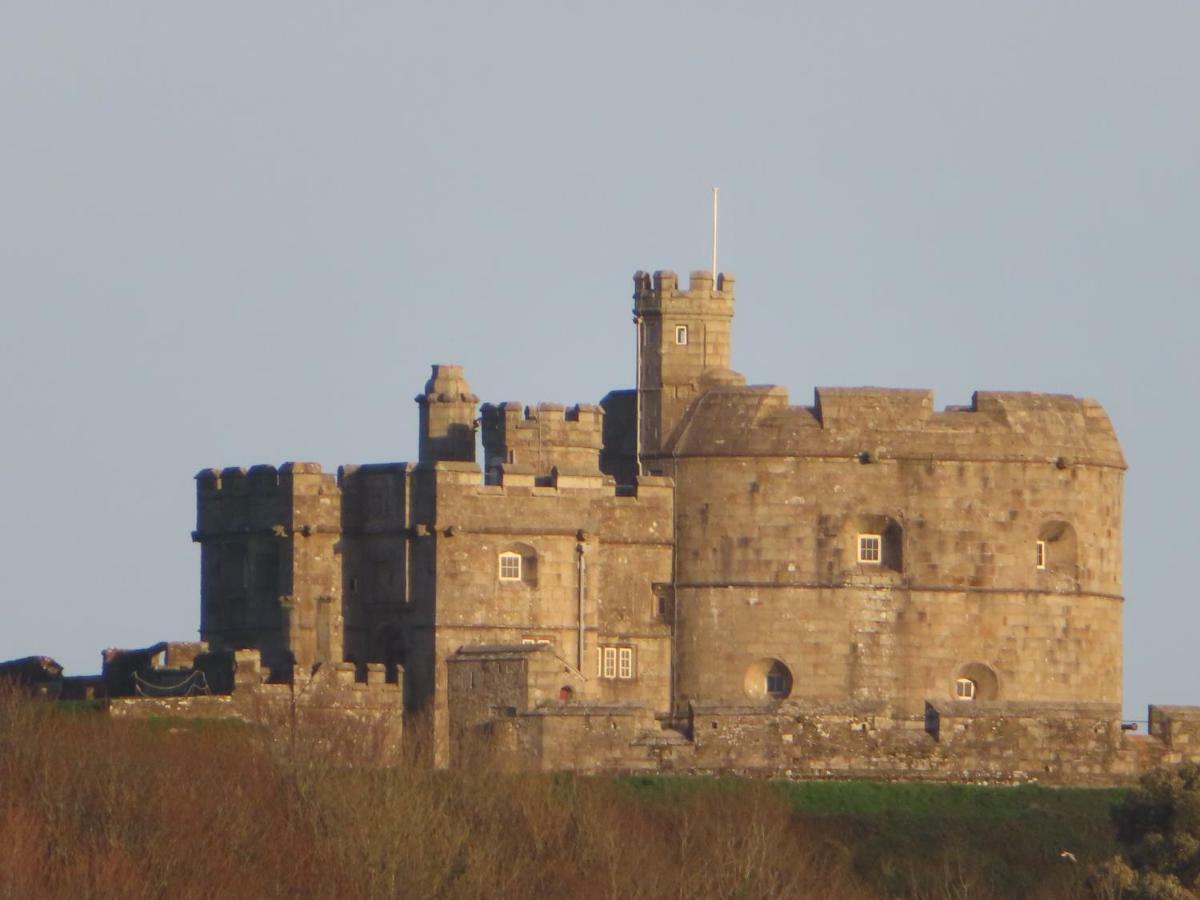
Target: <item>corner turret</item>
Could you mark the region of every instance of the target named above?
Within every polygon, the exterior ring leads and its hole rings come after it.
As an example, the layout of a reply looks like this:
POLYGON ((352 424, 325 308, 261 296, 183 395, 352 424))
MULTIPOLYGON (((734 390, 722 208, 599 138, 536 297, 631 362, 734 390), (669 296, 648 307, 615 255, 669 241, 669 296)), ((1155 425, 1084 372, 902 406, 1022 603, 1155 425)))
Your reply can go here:
POLYGON ((434 364, 423 393, 414 398, 420 407, 419 462, 423 465, 429 465, 440 461, 475 462, 475 417, 479 398, 471 392, 461 365, 434 364))

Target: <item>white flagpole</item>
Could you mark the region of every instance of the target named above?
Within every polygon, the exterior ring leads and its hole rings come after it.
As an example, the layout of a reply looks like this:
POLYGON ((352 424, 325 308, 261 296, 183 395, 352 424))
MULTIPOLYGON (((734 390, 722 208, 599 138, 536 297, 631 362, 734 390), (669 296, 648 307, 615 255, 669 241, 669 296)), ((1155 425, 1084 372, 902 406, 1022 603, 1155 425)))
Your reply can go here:
POLYGON ((718 216, 719 187, 712 187, 712 276, 714 289, 716 289, 717 273, 717 250, 718 216))

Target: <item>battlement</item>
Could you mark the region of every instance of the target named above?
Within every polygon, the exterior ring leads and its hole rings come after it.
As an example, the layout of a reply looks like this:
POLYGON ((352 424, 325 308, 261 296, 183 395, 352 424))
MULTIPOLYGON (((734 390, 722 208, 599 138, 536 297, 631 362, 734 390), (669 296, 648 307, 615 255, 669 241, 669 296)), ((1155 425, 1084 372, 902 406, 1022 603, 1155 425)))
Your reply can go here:
POLYGON ((498 404, 485 403, 481 409, 481 417, 486 436, 489 429, 502 428, 506 430, 537 432, 544 437, 551 436, 577 440, 598 438, 603 428, 603 410, 598 404, 577 404, 570 407, 554 402, 540 402, 533 406, 528 406, 516 401, 505 401, 498 404))
POLYGON ((543 402, 531 407, 515 401, 508 401, 497 404, 484 404, 481 410, 482 439, 489 470, 501 465, 529 467, 538 476, 548 475, 553 468, 562 473, 599 474, 599 452, 602 446, 604 413, 600 406, 593 404, 577 404, 568 408, 562 404, 543 402))
POLYGON ((304 475, 323 475, 321 464, 314 462, 287 462, 278 467, 268 464, 257 464, 247 468, 242 467, 210 468, 200 470, 195 477, 199 490, 209 493, 242 496, 252 495, 263 496, 272 494, 291 480, 287 476, 304 475))
POLYGON ((695 271, 690 274, 689 283, 686 289, 680 287, 676 273, 669 271, 657 271, 652 274, 640 271, 634 275, 634 287, 635 315, 676 314, 686 311, 696 315, 705 315, 727 318, 732 316, 734 295, 734 276, 724 273, 718 274, 715 284, 710 271, 695 271))
POLYGON ((1083 463, 1124 468, 1124 459, 1108 416, 1095 401, 1066 395, 1014 392, 975 392, 969 405, 936 410, 932 391, 876 388, 816 388, 812 407, 790 406, 786 390, 777 386, 712 385, 695 403, 688 415, 706 423, 703 429, 682 429, 673 451, 683 456, 780 455, 885 458, 1050 460, 1065 465, 1083 463))
POLYGON ((323 472, 321 464, 313 462, 288 462, 278 467, 265 464, 254 465, 248 469, 240 467, 202 469, 195 477, 197 485, 197 540, 214 533, 268 531, 277 528, 310 527, 337 528, 335 499, 340 493, 335 474, 323 472))
POLYGON ((676 273, 668 270, 660 270, 650 273, 640 270, 634 274, 634 298, 638 299, 652 295, 659 297, 686 296, 696 299, 717 294, 732 297, 734 290, 735 279, 732 274, 718 273, 715 286, 712 273, 707 270, 695 270, 689 274, 689 284, 686 290, 680 289, 676 273))

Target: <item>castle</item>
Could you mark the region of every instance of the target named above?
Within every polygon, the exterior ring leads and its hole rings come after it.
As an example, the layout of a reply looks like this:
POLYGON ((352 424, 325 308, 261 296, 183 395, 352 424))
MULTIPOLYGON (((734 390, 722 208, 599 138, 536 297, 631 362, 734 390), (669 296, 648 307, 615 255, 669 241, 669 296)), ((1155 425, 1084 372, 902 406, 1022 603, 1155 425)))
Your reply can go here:
POLYGON ((685 288, 670 271, 635 274, 636 388, 611 392, 597 405, 479 403, 459 365, 437 365, 416 400, 421 423, 417 462, 341 467, 335 475, 312 463, 203 470, 196 478, 202 593, 199 658, 233 660, 224 678, 209 665, 209 682, 269 693, 325 676, 331 698, 359 696, 350 706, 423 730, 433 765, 460 765, 483 745, 499 764, 525 769, 771 771, 795 776, 1036 779, 1102 784, 1129 778, 1150 765, 1200 755, 1200 710, 1152 706, 1150 736, 1122 729, 1122 452, 1107 415, 1096 402, 1062 395, 976 392, 970 405, 936 410, 929 390, 818 388, 811 406, 793 405, 782 387, 750 385, 729 367, 735 279, 696 271, 685 288))

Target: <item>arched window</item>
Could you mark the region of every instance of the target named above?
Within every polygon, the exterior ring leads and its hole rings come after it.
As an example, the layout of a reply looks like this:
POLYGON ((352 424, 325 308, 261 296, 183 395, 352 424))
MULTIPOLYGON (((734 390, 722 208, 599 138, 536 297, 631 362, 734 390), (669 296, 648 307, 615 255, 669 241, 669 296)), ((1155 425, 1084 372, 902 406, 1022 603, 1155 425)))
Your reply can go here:
POLYGON ((1077 578, 1077 539, 1075 530, 1069 522, 1058 520, 1046 522, 1040 529, 1034 547, 1034 557, 1037 570, 1071 578, 1077 578))
POLYGON ((987 701, 999 699, 999 683, 996 673, 989 665, 979 662, 970 662, 959 669, 954 682, 954 697, 959 700, 970 701, 987 701))
POLYGON ((778 659, 766 658, 755 661, 747 670, 744 677, 744 691, 749 697, 762 701, 786 699, 794 688, 792 674, 787 665, 778 659))
POLYGON ((790 673, 782 663, 776 662, 765 674, 765 688, 767 694, 777 699, 783 699, 789 695, 791 687, 791 680, 790 673))

